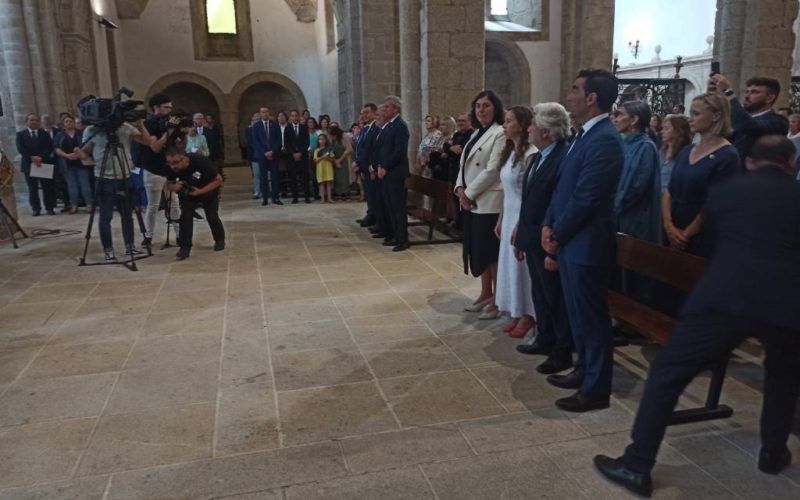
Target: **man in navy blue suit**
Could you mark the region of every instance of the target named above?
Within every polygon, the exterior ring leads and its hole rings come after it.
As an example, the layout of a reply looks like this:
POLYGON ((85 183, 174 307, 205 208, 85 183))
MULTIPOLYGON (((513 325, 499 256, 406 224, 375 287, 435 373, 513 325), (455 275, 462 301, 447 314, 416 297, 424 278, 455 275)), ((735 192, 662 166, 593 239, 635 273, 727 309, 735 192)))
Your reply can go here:
POLYGON ((377 222, 374 206, 375 202, 374 191, 374 181, 371 177, 369 170, 369 151, 372 144, 377 136, 380 129, 375 122, 375 114, 377 111, 377 106, 373 103, 367 103, 363 107, 360 113, 360 122, 362 126, 361 132, 358 136, 355 147, 354 161, 353 163, 358 175, 362 182, 366 197, 367 207, 367 212, 364 218, 357 221, 362 227, 374 226, 377 222))
POLYGON ((278 157, 281 147, 280 136, 281 132, 276 122, 270 120, 270 109, 263 105, 259 110, 261 120, 253 123, 252 128, 254 157, 259 158, 259 162, 261 177, 261 191, 263 199, 262 205, 268 205, 270 197, 276 205, 282 205, 280 198, 280 181, 278 173, 278 157))
POLYGON ((613 218, 613 203, 624 159, 623 145, 619 134, 609 119, 609 113, 618 95, 617 78, 606 70, 581 70, 567 95, 567 106, 578 131, 563 160, 561 174, 543 223, 542 234, 542 247, 551 258, 557 259, 568 316, 578 357, 575 369, 566 375, 551 374, 547 380, 553 385, 567 389, 578 389, 574 394, 556 401, 556 406, 565 411, 582 412, 608 407, 611 390, 613 355, 612 327, 608 309, 607 292, 615 260, 616 248, 613 218))
POLYGON ((393 246, 393 251, 398 252, 410 248, 407 226, 405 180, 409 174, 408 154, 409 130, 404 120, 400 117, 401 107, 401 102, 399 98, 394 96, 388 96, 380 107, 386 121, 377 139, 378 160, 377 171, 377 177, 382 185, 387 218, 391 227, 391 231, 384 241, 383 246, 393 246))

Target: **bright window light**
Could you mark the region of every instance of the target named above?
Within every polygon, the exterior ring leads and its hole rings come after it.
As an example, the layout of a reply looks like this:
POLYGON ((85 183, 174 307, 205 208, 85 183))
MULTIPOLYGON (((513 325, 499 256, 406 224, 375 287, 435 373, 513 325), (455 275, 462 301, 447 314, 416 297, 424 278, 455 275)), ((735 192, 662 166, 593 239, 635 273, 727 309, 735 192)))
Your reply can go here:
POLYGON ((491 0, 491 7, 490 11, 492 15, 499 16, 504 16, 508 15, 508 0, 491 0))
POLYGON ((207 24, 209 33, 214 34, 237 34, 234 0, 206 0, 207 24))

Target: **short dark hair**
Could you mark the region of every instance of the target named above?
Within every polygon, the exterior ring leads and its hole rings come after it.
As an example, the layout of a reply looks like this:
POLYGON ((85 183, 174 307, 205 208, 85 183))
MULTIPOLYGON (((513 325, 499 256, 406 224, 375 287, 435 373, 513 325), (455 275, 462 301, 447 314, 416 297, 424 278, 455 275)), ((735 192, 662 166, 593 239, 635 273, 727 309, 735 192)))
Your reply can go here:
POLYGON ((296 109, 291 109, 289 112, 289 114, 293 113, 293 112, 298 114, 299 116, 300 112, 296 109))
POLYGON ((368 108, 373 112, 377 112, 378 108, 378 107, 375 103, 371 102, 368 102, 362 106, 362 109, 367 108, 368 108))
POLYGON ((148 104, 150 108, 151 108, 165 104, 170 102, 173 100, 169 96, 163 93, 157 93, 150 97, 148 104))
POLYGON ((674 108, 677 107, 682 113, 685 112, 686 108, 685 107, 683 104, 676 104, 672 107, 674 108))
POLYGON ((767 88, 769 92, 776 96, 780 94, 781 90, 781 86, 779 81, 775 79, 767 77, 753 77, 746 81, 746 87, 755 86, 762 86, 767 88))
POLYGON ((639 100, 630 100, 632 101, 627 101, 621 104, 621 106, 629 116, 633 116, 638 117, 637 128, 640 132, 644 132, 648 128, 652 114, 651 110, 648 104, 639 100))
POLYGON ((279 118, 282 114, 284 117, 284 118, 288 120, 288 116, 285 111, 280 111, 276 116, 279 118))
POLYGON ((585 78, 584 90, 586 94, 595 93, 597 97, 598 106, 602 112, 610 112, 618 96, 618 80, 610 71, 602 69, 590 69, 579 70, 577 78, 585 78))
POLYGON ((477 129, 481 128, 481 124, 477 118, 475 110, 475 106, 478 100, 485 97, 492 103, 495 109, 492 121, 497 124, 503 124, 505 113, 502 101, 493 90, 483 90, 474 98, 470 106, 470 120, 473 128, 477 129))
POLYGON ((306 125, 307 125, 309 121, 313 121, 315 130, 316 129, 319 128, 318 122, 317 121, 313 116, 309 116, 306 120, 306 125))
POLYGON ((784 165, 788 165, 792 164, 792 159, 796 154, 796 149, 793 142, 783 135, 766 135, 758 139, 753 146, 748 156, 754 161, 762 161, 784 165))

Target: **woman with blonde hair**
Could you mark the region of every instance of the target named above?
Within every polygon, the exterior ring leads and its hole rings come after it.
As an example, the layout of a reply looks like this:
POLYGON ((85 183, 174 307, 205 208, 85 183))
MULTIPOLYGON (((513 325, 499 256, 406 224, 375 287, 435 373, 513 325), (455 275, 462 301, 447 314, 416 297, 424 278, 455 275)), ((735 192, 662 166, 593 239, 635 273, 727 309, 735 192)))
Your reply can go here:
POLYGON ((698 144, 685 146, 676 157, 669 188, 663 195, 662 212, 664 227, 671 247, 702 256, 708 256, 711 250, 708 235, 702 230, 703 222, 702 210, 711 186, 732 175, 742 172, 741 162, 736 148, 726 139, 732 133, 730 105, 726 98, 719 93, 712 92, 702 94, 694 98, 691 104, 688 120, 691 132, 700 136, 698 144))
POLYGON ((426 134, 422 139, 418 148, 417 159, 417 163, 418 171, 423 173, 427 178, 431 176, 424 173, 428 167, 431 154, 435 152, 440 151, 444 142, 444 137, 442 133, 439 129, 440 123, 439 117, 435 115, 427 115, 425 119, 426 134))

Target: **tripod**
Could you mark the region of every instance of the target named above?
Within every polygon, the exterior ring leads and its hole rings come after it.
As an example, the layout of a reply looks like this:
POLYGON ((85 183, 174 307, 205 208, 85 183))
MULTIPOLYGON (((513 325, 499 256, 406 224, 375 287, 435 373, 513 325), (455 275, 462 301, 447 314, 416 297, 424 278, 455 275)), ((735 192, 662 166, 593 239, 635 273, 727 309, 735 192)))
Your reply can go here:
MULTIPOLYGON (((150 246, 146 245, 147 255, 137 257, 134 252, 133 228, 128 226, 132 223, 129 216, 131 209, 134 211, 142 234, 146 233, 144 222, 139 205, 133 204, 131 194, 134 188, 131 178, 131 173, 124 147, 120 142, 115 130, 114 132, 105 132, 107 137, 107 145, 102 157, 100 169, 95 188, 95 197, 92 202, 90 216, 87 227, 83 254, 79 261, 79 266, 92 265, 121 264, 132 271, 138 271, 136 261, 153 255, 150 246), (105 180, 113 180, 115 190, 115 203, 119 211, 123 232, 123 238, 127 240, 126 235, 130 233, 130 241, 124 241, 129 255, 128 261, 87 263, 86 259, 100 192, 99 187, 105 180), (111 161, 116 161, 119 171, 111 165, 112 178, 106 179, 105 175, 111 161), (123 188, 119 190, 118 185, 119 180, 123 181, 123 188)), ((83 143, 90 142, 91 138, 83 143)))
POLYGON ((14 248, 19 248, 16 240, 15 233, 18 230, 24 238, 28 238, 28 236, 11 213, 0 199, 0 222, 11 240, 14 248))

